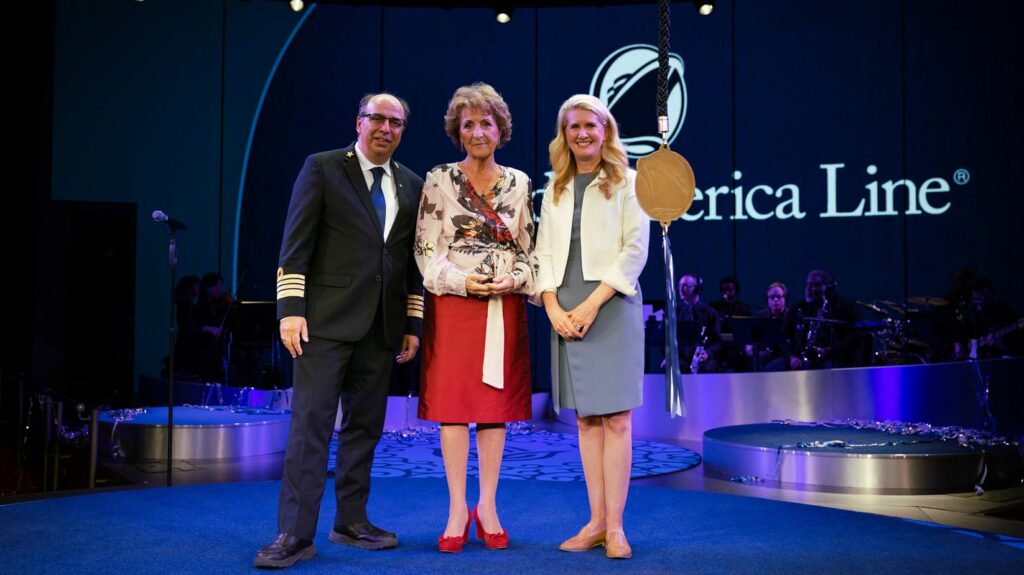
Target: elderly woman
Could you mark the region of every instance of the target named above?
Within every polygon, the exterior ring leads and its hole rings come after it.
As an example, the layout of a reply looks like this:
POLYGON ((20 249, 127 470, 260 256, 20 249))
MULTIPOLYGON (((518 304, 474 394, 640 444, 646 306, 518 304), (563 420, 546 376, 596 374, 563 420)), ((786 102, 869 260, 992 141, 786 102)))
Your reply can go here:
POLYGON ((540 265, 537 287, 552 326, 552 393, 555 409, 576 409, 580 447, 590 507, 590 520, 577 534, 560 544, 564 551, 584 551, 603 545, 609 558, 628 558, 633 554, 623 531, 623 512, 628 490, 631 462, 631 410, 642 405, 644 343, 642 300, 637 280, 647 260, 650 225, 637 203, 634 186, 635 172, 630 170, 615 120, 603 102, 588 95, 574 95, 560 106, 556 127, 557 135, 548 147, 554 176, 544 192, 536 252, 540 265))
POLYGON ((531 419, 531 383, 524 295, 533 294, 536 262, 533 252, 533 222, 530 179, 521 171, 497 164, 494 152, 510 140, 512 124, 507 104, 490 85, 478 83, 458 89, 450 100, 445 118, 445 130, 465 159, 436 167, 427 174, 420 205, 415 252, 429 297, 426 308, 419 418, 441 422, 441 442, 450 499, 448 523, 437 544, 441 552, 459 552, 468 539, 471 520, 476 519, 478 535, 489 549, 507 549, 510 540, 498 517, 495 498, 505 439, 505 422, 531 419), (470 423, 475 421, 479 467, 479 500, 471 514, 465 496, 470 423))

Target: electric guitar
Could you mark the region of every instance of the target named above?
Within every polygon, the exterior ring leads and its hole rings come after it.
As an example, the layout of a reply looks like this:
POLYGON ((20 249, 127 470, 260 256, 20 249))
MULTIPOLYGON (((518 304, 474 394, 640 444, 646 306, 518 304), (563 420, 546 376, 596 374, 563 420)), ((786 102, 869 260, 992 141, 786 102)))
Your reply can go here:
POLYGON ((977 359, 977 351, 979 346, 990 345, 985 342, 993 341, 994 342, 1006 335, 1020 329, 1024 329, 1024 316, 1007 326, 989 333, 982 337, 969 340, 969 352, 968 357, 972 359, 977 359))

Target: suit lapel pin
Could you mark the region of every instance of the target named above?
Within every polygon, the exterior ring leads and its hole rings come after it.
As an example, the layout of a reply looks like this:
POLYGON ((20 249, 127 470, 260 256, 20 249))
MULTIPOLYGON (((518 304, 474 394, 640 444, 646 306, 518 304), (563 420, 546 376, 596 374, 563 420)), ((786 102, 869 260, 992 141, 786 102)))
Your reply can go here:
POLYGON ((350 150, 346 153, 346 157, 351 158, 354 156, 354 152, 350 150))

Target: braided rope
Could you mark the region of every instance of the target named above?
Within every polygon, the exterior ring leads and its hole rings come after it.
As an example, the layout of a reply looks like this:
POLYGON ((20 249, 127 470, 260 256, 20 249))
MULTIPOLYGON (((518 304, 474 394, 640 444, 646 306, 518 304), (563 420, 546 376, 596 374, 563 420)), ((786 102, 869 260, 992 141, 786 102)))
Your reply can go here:
POLYGON ((668 78, 670 69, 669 62, 670 0, 659 0, 659 42, 658 65, 657 110, 658 116, 667 118, 668 78))

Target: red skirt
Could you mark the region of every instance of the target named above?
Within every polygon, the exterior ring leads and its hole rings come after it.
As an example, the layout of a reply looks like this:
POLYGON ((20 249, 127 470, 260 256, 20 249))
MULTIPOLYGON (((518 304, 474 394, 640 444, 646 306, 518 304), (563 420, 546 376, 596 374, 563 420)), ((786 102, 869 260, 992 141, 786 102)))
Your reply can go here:
POLYGON ((530 360, 524 295, 507 293, 502 300, 505 339, 503 389, 497 389, 482 382, 482 376, 488 303, 483 299, 450 295, 438 296, 429 293, 425 311, 422 353, 422 372, 418 411, 418 418, 443 423, 497 423, 532 419, 530 360))

